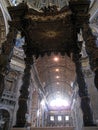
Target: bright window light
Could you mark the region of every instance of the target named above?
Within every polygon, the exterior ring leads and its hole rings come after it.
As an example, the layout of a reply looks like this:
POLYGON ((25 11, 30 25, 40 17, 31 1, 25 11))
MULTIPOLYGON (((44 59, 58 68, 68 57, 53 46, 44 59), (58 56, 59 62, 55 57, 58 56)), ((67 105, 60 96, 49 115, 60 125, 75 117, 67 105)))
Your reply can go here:
POLYGON ((62 121, 62 116, 58 116, 58 121, 62 121))
POLYGON ((64 99, 60 98, 57 98, 55 99, 50 102, 50 106, 53 107, 68 107, 69 105, 68 101, 64 99))
POLYGON ((37 116, 39 117, 40 113, 39 109, 37 112, 37 116))
POLYGON ((50 116, 50 121, 54 121, 54 116, 50 116))
POLYGON ((65 120, 68 121, 69 121, 69 116, 65 116, 65 120))
POLYGON ((43 106, 45 106, 45 101, 43 99, 41 102, 42 107, 43 106))

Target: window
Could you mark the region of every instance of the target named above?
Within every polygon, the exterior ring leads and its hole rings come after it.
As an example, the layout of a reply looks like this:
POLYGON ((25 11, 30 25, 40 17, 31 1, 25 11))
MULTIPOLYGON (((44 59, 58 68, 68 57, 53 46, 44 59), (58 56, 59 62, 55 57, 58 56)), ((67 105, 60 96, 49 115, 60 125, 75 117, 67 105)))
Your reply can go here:
POLYGON ((68 121, 69 121, 69 116, 65 116, 65 120, 68 121))
POLYGON ((54 116, 50 116, 50 121, 54 121, 54 116))
POLYGON ((62 116, 58 116, 58 121, 62 121, 62 116))

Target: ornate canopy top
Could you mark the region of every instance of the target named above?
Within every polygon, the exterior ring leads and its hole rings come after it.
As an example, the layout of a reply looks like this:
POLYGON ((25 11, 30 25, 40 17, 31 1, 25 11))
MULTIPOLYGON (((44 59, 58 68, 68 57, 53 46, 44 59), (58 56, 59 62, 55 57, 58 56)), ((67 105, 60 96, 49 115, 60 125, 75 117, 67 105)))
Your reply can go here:
POLYGON ((32 9, 31 10, 29 9, 28 13, 25 17, 27 20, 29 18, 33 20, 34 21, 44 21, 42 22, 47 21, 53 20, 52 21, 59 19, 57 20, 63 19, 67 16, 71 15, 71 13, 72 15, 71 10, 70 11, 67 7, 63 8, 60 10, 57 9, 57 6, 49 6, 48 8, 44 8, 43 7, 42 12, 38 12, 32 9))
POLYGON ((32 55, 36 55, 37 56, 42 55, 49 52, 49 53, 54 52, 58 53, 59 52, 63 54, 64 56, 65 52, 69 55, 73 50, 73 45, 77 50, 77 46, 74 41, 74 40, 77 41, 77 37, 76 28, 79 28, 79 26, 81 27, 85 20, 86 18, 88 21, 87 17, 89 17, 88 12, 90 1, 86 0, 88 1, 82 0, 83 1, 78 0, 76 1, 71 0, 73 1, 69 1, 69 6, 65 6, 59 10, 58 9, 56 5, 50 5, 47 7, 45 6, 38 11, 32 8, 29 8, 28 4, 25 2, 20 3, 18 6, 14 7, 9 7, 8 9, 12 19, 11 26, 18 28, 18 30, 22 31, 21 28, 25 28, 24 29, 25 34, 23 34, 26 38, 26 42, 28 46, 28 50, 32 50, 31 52, 29 51, 32 55), (76 23, 75 28, 74 27, 74 22, 76 23), (75 18, 73 19, 72 17, 74 16, 75 18), (76 13, 75 17, 74 14, 74 13, 76 13))
MULTIPOLYGON (((55 5, 59 8, 57 9, 60 9, 65 6, 69 6, 68 5, 69 0, 24 0, 25 1, 23 2, 27 2, 28 6, 31 8, 33 8, 39 10, 44 7, 47 7, 51 5, 55 5)), ((23 1, 23 0, 8 0, 10 1, 12 5, 16 6, 23 1)))
MULTIPOLYGON (((12 6, 16 6, 23 1, 24 1, 25 3, 26 1, 30 8, 33 8, 39 10, 44 7, 46 6, 47 7, 50 5, 55 5, 59 8, 57 9, 60 9, 65 6, 68 6, 69 5, 69 1, 71 0, 8 0, 11 4, 12 6)), ((95 1, 96 0, 90 0, 91 2, 90 7, 92 7, 92 6, 95 1)))

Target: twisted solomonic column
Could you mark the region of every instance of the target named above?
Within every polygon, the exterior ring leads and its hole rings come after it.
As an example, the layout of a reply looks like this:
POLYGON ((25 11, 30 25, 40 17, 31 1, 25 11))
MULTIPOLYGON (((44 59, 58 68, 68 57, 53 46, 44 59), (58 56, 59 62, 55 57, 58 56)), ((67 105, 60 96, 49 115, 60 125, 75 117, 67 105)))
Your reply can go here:
POLYGON ((79 56, 79 54, 74 54, 74 60, 76 67, 77 81, 79 88, 79 95, 81 99, 81 107, 83 114, 83 118, 84 126, 95 126, 93 118, 93 114, 90 103, 90 98, 88 92, 87 84, 86 84, 82 70, 81 62, 79 56))

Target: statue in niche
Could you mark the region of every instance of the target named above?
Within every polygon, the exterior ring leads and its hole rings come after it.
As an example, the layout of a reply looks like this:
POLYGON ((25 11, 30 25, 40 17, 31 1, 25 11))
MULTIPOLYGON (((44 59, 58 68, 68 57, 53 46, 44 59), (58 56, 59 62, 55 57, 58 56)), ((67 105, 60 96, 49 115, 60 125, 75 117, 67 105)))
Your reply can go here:
POLYGON ((9 80, 7 80, 6 83, 6 90, 8 91, 12 91, 13 86, 13 82, 9 80))
POLYGON ((88 57, 85 47, 85 42, 83 42, 81 52, 82 58, 84 58, 88 57))
POLYGON ((15 46, 20 49, 22 49, 23 44, 24 45, 25 40, 24 36, 22 39, 21 34, 21 32, 18 32, 16 39, 15 46))

